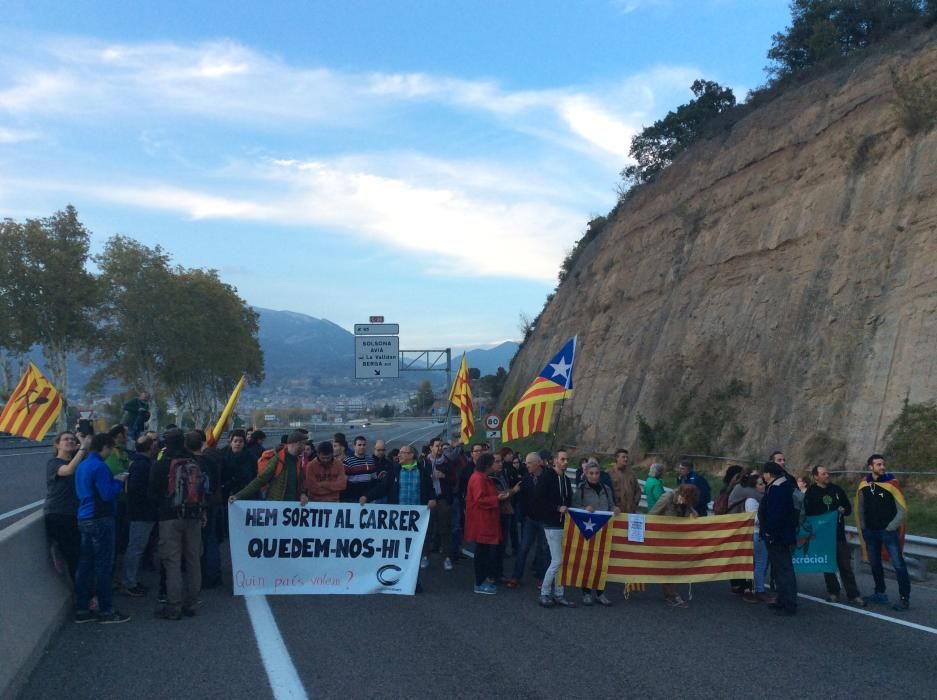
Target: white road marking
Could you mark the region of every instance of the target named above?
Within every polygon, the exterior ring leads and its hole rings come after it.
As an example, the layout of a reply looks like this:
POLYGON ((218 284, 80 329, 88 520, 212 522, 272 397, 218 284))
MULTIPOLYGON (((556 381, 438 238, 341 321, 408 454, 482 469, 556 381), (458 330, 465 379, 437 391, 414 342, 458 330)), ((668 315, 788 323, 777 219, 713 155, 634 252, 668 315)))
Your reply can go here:
POLYGON ((818 603, 826 605, 862 615, 867 616, 925 632, 932 634, 937 635, 937 628, 930 627, 874 612, 861 608, 840 603, 835 603, 827 601, 821 598, 801 593, 798 593, 798 597, 818 603))
POLYGON ((42 505, 45 499, 41 499, 34 502, 7 512, 0 515, 0 521, 1 521, 7 518, 13 517, 19 514, 35 508, 42 505))
POLYGON ((275 700, 304 700, 308 697, 287 649, 265 596, 245 596, 245 602, 254 632, 257 644, 275 700))

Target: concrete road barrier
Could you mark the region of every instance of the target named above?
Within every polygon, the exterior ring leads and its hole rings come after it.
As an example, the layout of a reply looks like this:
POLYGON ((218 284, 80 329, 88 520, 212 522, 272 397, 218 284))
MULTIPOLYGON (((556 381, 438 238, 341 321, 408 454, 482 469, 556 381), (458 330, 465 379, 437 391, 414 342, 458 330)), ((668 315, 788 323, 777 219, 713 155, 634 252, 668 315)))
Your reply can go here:
POLYGON ((38 511, 0 531, 0 699, 14 698, 25 684, 51 638, 68 618, 72 608, 72 595, 65 578, 57 574, 52 564, 46 539, 42 511, 38 511))

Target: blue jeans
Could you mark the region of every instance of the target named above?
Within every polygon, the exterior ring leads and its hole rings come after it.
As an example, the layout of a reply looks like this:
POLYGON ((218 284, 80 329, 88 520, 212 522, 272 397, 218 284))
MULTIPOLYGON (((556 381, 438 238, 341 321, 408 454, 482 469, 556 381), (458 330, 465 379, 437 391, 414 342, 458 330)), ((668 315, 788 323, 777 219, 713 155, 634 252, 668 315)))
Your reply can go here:
POLYGON ((886 590, 882 560, 882 546, 886 549, 897 578, 900 598, 910 598, 910 580, 908 570, 900 548, 899 533, 894 531, 863 529, 863 535, 866 545, 869 561, 875 584, 875 592, 884 594, 886 590))
POLYGON ((132 589, 137 586, 137 577, 141 561, 148 544, 152 531, 156 523, 152 521, 131 521, 129 525, 129 532, 128 543, 124 559, 124 572, 123 583, 126 588, 132 589))
POLYGON ((756 534, 754 540, 754 591, 757 593, 765 593, 765 580, 768 561, 768 554, 765 542, 756 534))
POLYGON ((81 537, 80 554, 75 583, 76 611, 87 613, 93 585, 97 596, 99 612, 106 614, 112 612, 112 572, 114 557, 115 529, 115 520, 113 516, 107 516, 102 518, 79 520, 78 525, 81 537))
POLYGON ((541 543, 545 541, 543 524, 527 517, 524 524, 519 550, 516 554, 512 578, 520 580, 523 576, 524 570, 529 553, 533 548, 534 554, 533 570, 536 576, 541 577, 547 568, 547 564, 541 543))

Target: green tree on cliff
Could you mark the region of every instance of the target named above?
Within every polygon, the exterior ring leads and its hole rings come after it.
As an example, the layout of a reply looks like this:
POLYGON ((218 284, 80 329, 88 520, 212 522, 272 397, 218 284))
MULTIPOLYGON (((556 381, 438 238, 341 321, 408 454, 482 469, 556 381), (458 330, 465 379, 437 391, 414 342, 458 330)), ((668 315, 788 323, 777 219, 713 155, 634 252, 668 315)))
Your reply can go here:
POLYGON ((631 144, 630 155, 637 163, 624 169, 621 174, 627 182, 639 184, 652 181, 701 135, 704 128, 713 118, 733 108, 737 102, 731 88, 725 88, 713 81, 697 80, 690 87, 696 98, 670 112, 663 118, 634 136, 631 144))
POLYGON ((895 30, 928 15, 937 14, 937 3, 931 0, 792 0, 791 5, 791 24, 785 31, 774 35, 767 58, 774 63, 765 70, 775 78, 788 76, 838 56, 844 56, 873 44, 895 30))

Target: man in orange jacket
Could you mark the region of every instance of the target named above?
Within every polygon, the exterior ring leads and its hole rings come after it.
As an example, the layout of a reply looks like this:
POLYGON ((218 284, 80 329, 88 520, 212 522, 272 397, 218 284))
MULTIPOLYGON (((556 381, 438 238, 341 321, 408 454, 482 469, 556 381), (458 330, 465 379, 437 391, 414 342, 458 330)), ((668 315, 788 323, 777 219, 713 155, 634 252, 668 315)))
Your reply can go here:
POLYGON ((305 477, 300 500, 302 505, 306 505, 309 501, 324 502, 338 502, 347 485, 347 478, 343 464, 334 459, 332 442, 324 441, 317 446, 317 456, 306 465, 305 477))

